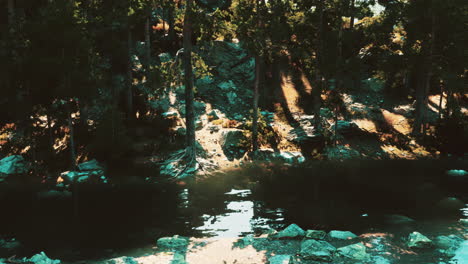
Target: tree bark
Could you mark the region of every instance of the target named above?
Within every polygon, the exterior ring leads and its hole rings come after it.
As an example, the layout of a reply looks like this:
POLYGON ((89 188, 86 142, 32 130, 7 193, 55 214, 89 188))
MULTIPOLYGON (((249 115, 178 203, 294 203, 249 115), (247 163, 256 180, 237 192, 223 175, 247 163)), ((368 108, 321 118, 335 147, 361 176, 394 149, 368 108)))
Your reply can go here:
POLYGON ((70 150, 71 166, 71 170, 74 170, 76 167, 76 156, 75 147, 74 134, 74 130, 72 117, 72 113, 71 102, 73 101, 69 101, 68 103, 67 101, 67 115, 68 119, 69 137, 69 146, 70 150))
POLYGON ((133 120, 134 116, 133 109, 133 86, 132 65, 132 35, 130 25, 127 30, 128 59, 127 72, 127 79, 128 84, 127 91, 127 110, 128 120, 133 120))
POLYGON ((7 1, 8 17, 8 22, 10 27, 12 27, 14 25, 15 15, 14 4, 14 0, 9 0, 7 1))
POLYGON ((170 46, 169 50, 173 53, 177 50, 176 40, 175 23, 174 15, 175 9, 173 5, 171 3, 169 7, 168 22, 169 30, 168 34, 169 38, 170 46))
POLYGON ((324 5, 327 1, 318 1, 317 11, 319 16, 319 21, 317 35, 317 40, 316 61, 315 82, 316 84, 313 90, 314 95, 313 98, 314 122, 316 131, 319 132, 321 131, 321 123, 320 110, 322 102, 321 97, 322 88, 323 84, 323 78, 321 74, 322 59, 323 53, 323 13, 324 5))
POLYGON ((352 30, 354 27, 355 12, 354 7, 355 9, 355 0, 351 0, 350 11, 350 29, 352 30))
POLYGON ((151 58, 151 42, 150 33, 150 23, 151 9, 149 9, 148 15, 146 19, 145 26, 145 53, 146 59, 145 57, 146 63, 147 81, 149 81, 149 74, 151 58))
POLYGON ((186 143, 188 151, 195 155, 196 151, 195 122, 194 105, 193 78, 191 56, 192 48, 192 44, 191 40, 192 36, 192 20, 191 22, 192 11, 191 10, 192 0, 187 0, 184 21, 183 33, 184 63, 184 81, 185 85, 186 113, 186 143))
POLYGON ((252 151, 257 151, 259 146, 258 145, 258 108, 259 90, 260 76, 261 72, 260 61, 261 60, 259 55, 255 55, 255 75, 256 73, 254 88, 253 107, 253 111, 252 132, 252 151))

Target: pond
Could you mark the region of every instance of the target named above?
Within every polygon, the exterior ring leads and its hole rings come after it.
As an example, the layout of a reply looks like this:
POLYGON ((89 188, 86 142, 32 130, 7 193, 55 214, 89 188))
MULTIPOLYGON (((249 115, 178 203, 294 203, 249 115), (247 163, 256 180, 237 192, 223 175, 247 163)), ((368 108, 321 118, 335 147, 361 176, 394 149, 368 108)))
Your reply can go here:
MULTIPOLYGON (((312 168, 295 168, 272 164, 257 165, 209 176, 196 181, 180 182, 176 184, 153 184, 142 181, 129 183, 117 183, 107 187, 81 186, 78 191, 78 199, 74 201, 73 196, 54 195, 38 195, 38 186, 22 186, 3 190, 1 198, 0 238, 15 238, 24 245, 16 252, 7 252, 12 255, 27 256, 44 251, 52 258, 68 262, 106 259, 126 255, 135 257, 153 252, 158 237, 177 235, 193 237, 231 238, 252 234, 259 235, 271 229, 281 229, 292 223, 296 223, 304 229, 347 230, 357 234, 376 233, 385 233, 402 238, 416 230, 430 237, 449 234, 468 235, 459 221, 460 217, 468 218, 468 205, 462 211, 435 206, 440 199, 454 196, 466 203, 468 198, 464 188, 445 181, 444 167, 439 164, 437 169, 418 164, 406 163, 391 166, 369 163, 350 168, 345 165, 321 164, 312 168), (417 221, 403 224, 396 222, 409 220, 404 215, 417 221)), ((427 256, 427 261, 432 261, 431 256, 427 256)))

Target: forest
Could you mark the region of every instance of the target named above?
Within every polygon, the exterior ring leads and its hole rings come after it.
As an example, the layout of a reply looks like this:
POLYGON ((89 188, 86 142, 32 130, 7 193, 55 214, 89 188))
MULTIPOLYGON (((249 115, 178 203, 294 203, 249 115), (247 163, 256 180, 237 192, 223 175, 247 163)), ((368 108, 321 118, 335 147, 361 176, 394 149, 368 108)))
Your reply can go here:
POLYGON ((468 0, 34 0, 0 0, 0 210, 0 264, 170 264, 318 264, 322 263, 351 264, 468 264, 468 0))

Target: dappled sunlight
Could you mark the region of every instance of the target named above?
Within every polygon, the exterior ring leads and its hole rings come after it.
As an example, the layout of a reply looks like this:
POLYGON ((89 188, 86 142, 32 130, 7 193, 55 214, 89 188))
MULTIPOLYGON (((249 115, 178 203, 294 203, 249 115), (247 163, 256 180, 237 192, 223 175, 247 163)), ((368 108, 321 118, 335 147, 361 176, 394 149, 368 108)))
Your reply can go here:
POLYGON ((223 238, 215 240, 203 239, 194 239, 192 242, 191 249, 186 253, 186 262, 193 264, 222 263, 231 264, 235 263, 250 264, 266 263, 267 254, 266 250, 258 251, 250 245, 242 249, 237 247, 233 247, 234 244, 239 238, 223 238), (194 247, 194 243, 201 243, 205 244, 204 246, 194 247))
POLYGON ((375 122, 369 119, 353 119, 352 121, 357 124, 359 128, 370 133, 377 133, 378 131, 375 122))
POLYGON ((383 109, 381 109, 382 114, 386 122, 394 128, 395 130, 404 135, 409 135, 411 132, 411 126, 409 123, 408 119, 404 116, 399 114, 393 113, 387 110, 383 109))

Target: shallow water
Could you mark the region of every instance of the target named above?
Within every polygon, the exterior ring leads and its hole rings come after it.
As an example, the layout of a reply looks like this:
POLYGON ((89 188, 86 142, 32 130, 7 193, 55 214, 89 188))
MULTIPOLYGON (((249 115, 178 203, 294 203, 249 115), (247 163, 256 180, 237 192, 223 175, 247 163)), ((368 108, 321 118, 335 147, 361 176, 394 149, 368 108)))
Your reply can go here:
MULTIPOLYGON (((466 198, 456 190, 441 188, 425 192, 421 199, 418 194, 403 191, 393 194, 391 190, 383 189, 378 185, 347 182, 340 178, 333 178, 327 174, 328 181, 323 178, 319 186, 314 186, 315 180, 309 181, 311 172, 304 170, 305 182, 296 177, 297 171, 281 171, 279 178, 258 179, 257 174, 248 169, 213 177, 196 183, 184 183, 179 185, 125 184, 107 188, 84 187, 79 190, 78 216, 74 215, 73 198, 36 199, 37 189, 25 186, 19 190, 6 192, 1 200, 2 210, 8 214, 0 218, 0 237, 15 237, 24 244, 23 249, 14 253, 20 256, 28 256, 44 250, 52 258, 70 261, 100 259, 107 259, 124 255, 136 257, 153 252, 158 237, 180 235, 185 236, 222 238, 243 236, 247 234, 262 234, 270 228, 280 229, 294 222, 305 229, 348 230, 360 235, 366 233, 389 233, 399 241, 410 232, 416 230, 430 237, 452 234, 468 235, 458 221, 462 217, 468 218, 468 205, 464 212, 448 214, 435 211, 430 202, 424 205, 419 200, 435 201, 441 197, 456 195, 466 202, 466 198), (384 220, 386 214, 400 214, 413 218, 417 221, 415 225, 405 226, 388 224, 384 220)), ((466 242, 456 256, 466 259, 466 242)), ((421 263, 409 256, 400 263, 421 263)), ((429 263, 436 261, 430 254, 422 257, 429 263)), ((435 177, 430 179, 443 186, 435 177)))

